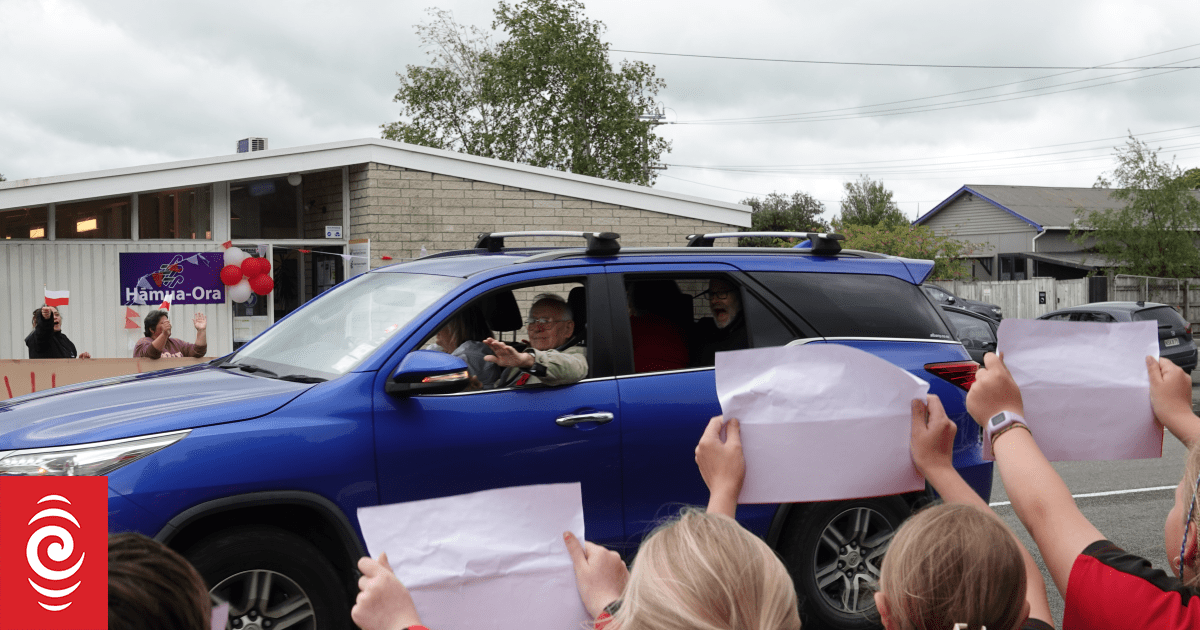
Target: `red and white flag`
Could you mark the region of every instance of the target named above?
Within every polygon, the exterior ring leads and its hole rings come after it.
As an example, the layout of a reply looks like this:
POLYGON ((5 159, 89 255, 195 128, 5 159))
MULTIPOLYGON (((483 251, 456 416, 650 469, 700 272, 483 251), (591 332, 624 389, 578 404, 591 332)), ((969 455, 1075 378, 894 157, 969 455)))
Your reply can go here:
POLYGON ((56 291, 44 289, 45 305, 55 307, 65 306, 69 304, 69 291, 56 291))
POLYGON ((164 298, 164 300, 158 308, 160 310, 169 311, 171 304, 171 298, 164 298))

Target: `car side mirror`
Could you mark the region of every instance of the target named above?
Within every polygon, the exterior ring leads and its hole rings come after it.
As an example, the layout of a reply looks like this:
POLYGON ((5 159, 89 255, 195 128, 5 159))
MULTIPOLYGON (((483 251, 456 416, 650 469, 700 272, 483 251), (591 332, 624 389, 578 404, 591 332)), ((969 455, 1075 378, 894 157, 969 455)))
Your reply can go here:
POLYGON ((389 378, 384 389, 389 394, 399 396, 407 396, 423 394, 445 394, 459 392, 466 388, 470 380, 468 366, 461 358, 443 352, 426 350, 416 350, 408 354, 389 378))
POLYGON ((953 296, 947 296, 947 303, 950 304, 955 304, 957 299, 953 296))

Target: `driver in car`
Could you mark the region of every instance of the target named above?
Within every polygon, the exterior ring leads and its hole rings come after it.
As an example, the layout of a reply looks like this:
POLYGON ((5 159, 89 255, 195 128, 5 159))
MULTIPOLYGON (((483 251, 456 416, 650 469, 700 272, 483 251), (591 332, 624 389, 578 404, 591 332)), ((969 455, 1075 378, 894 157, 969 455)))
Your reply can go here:
POLYGON ((506 369, 495 383, 497 388, 522 386, 531 384, 564 385, 577 382, 586 376, 588 370, 586 348, 568 344, 576 331, 570 307, 562 297, 555 294, 539 294, 535 299, 526 322, 530 346, 523 352, 491 337, 484 340, 494 354, 484 357, 486 361, 494 363, 506 369))

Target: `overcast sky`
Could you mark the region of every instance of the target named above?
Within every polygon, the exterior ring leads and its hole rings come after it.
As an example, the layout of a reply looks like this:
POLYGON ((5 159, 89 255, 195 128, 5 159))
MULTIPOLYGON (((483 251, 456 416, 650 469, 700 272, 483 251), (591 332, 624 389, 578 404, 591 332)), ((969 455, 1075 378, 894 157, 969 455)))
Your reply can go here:
MULTIPOLYGON (((249 136, 268 137, 272 149, 379 136, 379 124, 397 119, 395 72, 426 59, 412 28, 430 5, 452 10, 458 22, 489 28, 495 4, 489 0, 363 1, 103 2, 0 0, 0 173, 13 180, 234 153, 235 140, 249 136)), ((614 53, 611 60, 638 59, 654 64, 668 87, 660 96, 672 124, 658 128, 674 145, 657 188, 727 201, 773 192, 808 191, 836 214, 843 182, 862 173, 884 181, 908 216, 927 211, 965 183, 1087 187, 1113 164, 1112 149, 1129 130, 1186 167, 1200 165, 1200 68, 1174 71, 903 68, 745 61, 614 53), (808 120, 778 124, 684 124, 697 121, 790 115, 803 113, 808 120), (691 168, 754 166, 753 172, 691 168)), ((613 49, 776 59, 910 64, 1092 67, 1137 58, 1120 66, 1200 66, 1200 1, 1133 3, 1125 1, 865 2, 592 0, 586 3, 588 17, 604 22, 613 49)))

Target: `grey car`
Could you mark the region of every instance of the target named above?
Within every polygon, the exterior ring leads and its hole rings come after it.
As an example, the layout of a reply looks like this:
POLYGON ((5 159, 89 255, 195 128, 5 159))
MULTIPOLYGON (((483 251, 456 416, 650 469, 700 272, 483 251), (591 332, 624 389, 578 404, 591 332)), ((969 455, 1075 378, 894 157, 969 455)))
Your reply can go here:
POLYGON ((999 322, 991 318, 960 307, 948 305, 940 305, 945 317, 956 337, 962 344, 972 359, 978 363, 982 364, 984 355, 989 352, 995 352, 997 347, 997 333, 999 322))
POLYGON ((1105 323, 1143 321, 1157 321, 1158 327, 1160 356, 1167 357, 1190 374, 1197 364, 1197 349, 1193 342, 1191 324, 1170 305, 1140 301, 1136 302, 1099 302, 1059 309, 1038 318, 1043 320, 1097 322, 1105 323))
POLYGON ((1003 316, 1001 307, 995 304, 963 298, 957 296, 936 285, 930 284, 922 284, 921 288, 936 304, 953 306, 965 309, 995 320, 1000 321, 1003 316))

